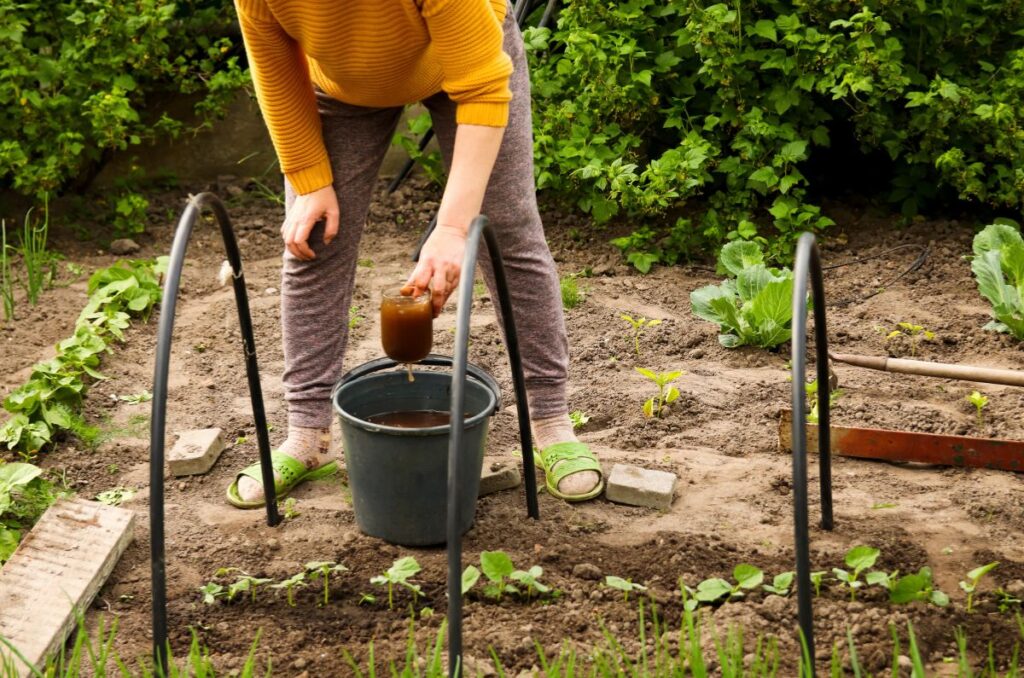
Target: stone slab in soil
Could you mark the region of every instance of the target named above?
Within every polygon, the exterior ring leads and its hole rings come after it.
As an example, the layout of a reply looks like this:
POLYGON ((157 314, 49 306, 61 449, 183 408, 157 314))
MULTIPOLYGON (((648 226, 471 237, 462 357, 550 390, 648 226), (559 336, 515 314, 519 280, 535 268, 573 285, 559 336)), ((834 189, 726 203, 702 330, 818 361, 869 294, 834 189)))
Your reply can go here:
POLYGON ((221 428, 211 428, 185 431, 180 433, 178 439, 168 456, 168 466, 173 476, 179 476, 204 474, 210 470, 216 462, 224 449, 223 434, 221 428))
POLYGON ((478 496, 483 496, 500 491, 514 488, 519 486, 521 482, 521 475, 517 466, 509 461, 498 461, 485 458, 480 483, 478 496))
MULTIPOLYGON (((134 520, 133 511, 84 500, 59 500, 49 508, 37 524, 25 537, 11 558, 0 570, 0 635, 13 645, 33 665, 40 666, 47 655, 57 650, 76 624, 76 610, 86 611, 131 540, 134 520)), ((15 676, 31 675, 30 668, 12 657, 4 645, 0 650, 0 663, 13 660, 17 667, 15 676)))
POLYGON ((677 475, 662 471, 646 469, 626 464, 616 464, 612 469, 607 483, 606 498, 613 502, 662 510, 666 510, 671 506, 677 475))

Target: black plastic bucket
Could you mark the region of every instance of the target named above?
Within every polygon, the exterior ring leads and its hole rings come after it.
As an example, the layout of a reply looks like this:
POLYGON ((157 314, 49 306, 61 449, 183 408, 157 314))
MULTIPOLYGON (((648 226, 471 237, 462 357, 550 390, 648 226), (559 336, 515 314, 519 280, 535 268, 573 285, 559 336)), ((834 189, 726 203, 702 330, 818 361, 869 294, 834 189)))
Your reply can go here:
MULTIPOLYGON (((340 420, 346 462, 357 525, 365 533, 400 545, 419 546, 442 544, 446 539, 446 531, 449 424, 427 428, 401 428, 370 423, 366 418, 393 412, 432 410, 450 412, 452 375, 445 372, 413 371, 415 381, 409 382, 406 370, 380 372, 395 365, 393 361, 383 359, 364 364, 345 375, 335 387, 332 399, 334 409, 340 420)), ((463 480, 459 498, 462 534, 472 526, 487 435, 488 419, 498 410, 500 395, 496 382, 480 368, 470 365, 466 381, 464 446, 460 452, 460 476, 463 480)), ((424 364, 451 364, 451 358, 430 355, 424 364)))

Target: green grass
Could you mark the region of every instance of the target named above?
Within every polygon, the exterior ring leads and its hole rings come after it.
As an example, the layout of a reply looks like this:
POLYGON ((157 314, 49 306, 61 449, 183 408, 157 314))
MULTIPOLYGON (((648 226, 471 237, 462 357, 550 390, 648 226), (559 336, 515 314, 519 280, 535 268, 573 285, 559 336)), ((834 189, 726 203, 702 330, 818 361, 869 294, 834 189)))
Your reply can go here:
POLYGON ((560 278, 560 288, 562 301, 564 309, 569 310, 573 309, 582 304, 585 298, 585 293, 579 286, 576 275, 567 275, 560 278))

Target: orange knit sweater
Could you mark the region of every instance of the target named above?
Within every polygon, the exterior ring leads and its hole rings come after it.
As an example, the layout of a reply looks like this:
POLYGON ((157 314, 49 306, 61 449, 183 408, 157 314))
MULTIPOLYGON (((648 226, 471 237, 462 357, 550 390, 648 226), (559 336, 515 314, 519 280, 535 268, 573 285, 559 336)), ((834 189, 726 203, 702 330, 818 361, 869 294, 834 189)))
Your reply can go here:
POLYGON ((300 195, 331 185, 333 172, 323 144, 313 85, 342 102, 369 107, 393 107, 415 102, 443 90, 457 103, 457 123, 502 127, 507 125, 511 61, 503 51, 501 23, 506 13, 506 0, 235 0, 259 103, 285 175, 300 195))

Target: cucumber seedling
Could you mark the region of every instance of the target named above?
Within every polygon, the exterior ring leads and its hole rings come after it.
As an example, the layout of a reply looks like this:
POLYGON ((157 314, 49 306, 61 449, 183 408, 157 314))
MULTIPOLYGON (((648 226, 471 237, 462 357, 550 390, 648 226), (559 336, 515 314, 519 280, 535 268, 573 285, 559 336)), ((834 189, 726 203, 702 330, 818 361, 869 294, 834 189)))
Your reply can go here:
POLYGON ((890 578, 890 602, 897 604, 903 604, 915 601, 921 601, 928 602, 939 607, 944 607, 948 605, 950 600, 947 594, 935 588, 931 570, 927 567, 923 567, 915 574, 909 574, 897 579, 894 577, 890 578))
POLYGON ((323 599, 322 606, 326 606, 329 602, 329 578, 331 574, 338 574, 348 571, 348 568, 342 564, 331 561, 315 561, 306 563, 305 568, 310 579, 322 578, 323 582, 323 599))
POLYGON ((629 323, 632 331, 631 337, 634 344, 636 355, 640 357, 640 336, 645 328, 655 327, 663 322, 658 319, 653 319, 649 320, 644 317, 634 318, 627 314, 621 314, 620 317, 629 323))
POLYGON ((287 601, 289 606, 296 607, 294 596, 295 589, 304 587, 308 585, 306 572, 302 571, 297 573, 286 579, 271 585, 269 587, 278 590, 285 589, 287 601))
POLYGON ((482 571, 489 581, 484 590, 484 595, 499 602, 504 594, 518 594, 518 589, 507 581, 516 569, 507 553, 503 551, 482 551, 480 558, 482 571))
POLYGON ((984 408, 988 405, 989 400, 986 396, 982 395, 979 391, 975 390, 970 395, 965 398, 965 400, 975 407, 977 416, 978 426, 982 427, 984 423, 983 412, 984 408))
POLYGON ((659 389, 658 394, 645 401, 643 408, 644 416, 660 418, 665 405, 673 402, 679 398, 680 391, 669 383, 686 373, 681 370, 657 373, 646 368, 636 367, 636 371, 653 382, 659 389))
POLYGON ((860 574, 865 570, 874 566, 880 553, 878 549, 864 545, 854 547, 845 554, 845 563, 847 567, 852 568, 852 572, 838 568, 833 568, 833 573, 839 581, 849 588, 852 602, 856 600, 856 592, 866 583, 859 580, 860 574))
POLYGON ((785 597, 789 595, 795 575, 793 571, 776 574, 771 585, 767 584, 762 585, 762 589, 766 592, 785 597))
POLYGON ((628 602, 629 597, 629 593, 646 591, 647 587, 641 584, 635 583, 630 580, 615 576, 606 576, 604 585, 610 588, 618 590, 622 592, 624 602, 628 602))
POLYGON ((581 410, 575 410, 569 414, 570 421, 574 430, 582 427, 589 422, 591 417, 581 410))
POLYGON ((374 576, 370 579, 370 583, 381 586, 386 586, 388 593, 388 608, 393 610, 393 590, 396 585, 406 588, 413 594, 413 604, 415 605, 417 598, 423 595, 421 587, 417 584, 410 583, 409 579, 421 571, 421 567, 414 557, 406 556, 395 561, 389 569, 381 575, 374 576))
POLYGON ((959 582, 960 587, 967 593, 967 598, 966 613, 971 614, 973 606, 973 597, 982 578, 998 566, 999 562, 992 562, 969 571, 966 575, 967 579, 959 582))
POLYGON ((885 340, 887 344, 894 339, 901 337, 905 337, 909 340, 911 357, 915 357, 919 344, 922 340, 926 341, 930 341, 934 340, 936 335, 922 326, 907 322, 898 322, 897 328, 887 333, 885 340))
POLYGON ((698 584, 694 597, 699 602, 711 603, 723 598, 727 600, 744 596, 744 590, 754 589, 762 584, 764 577, 763 571, 751 564, 738 564, 733 571, 733 577, 736 582, 735 586, 722 578, 712 578, 704 580, 698 584))
POLYGON ((227 593, 224 586, 215 582, 208 582, 208 583, 198 588, 199 592, 203 594, 203 603, 209 605, 215 604, 218 598, 226 597, 227 593))

